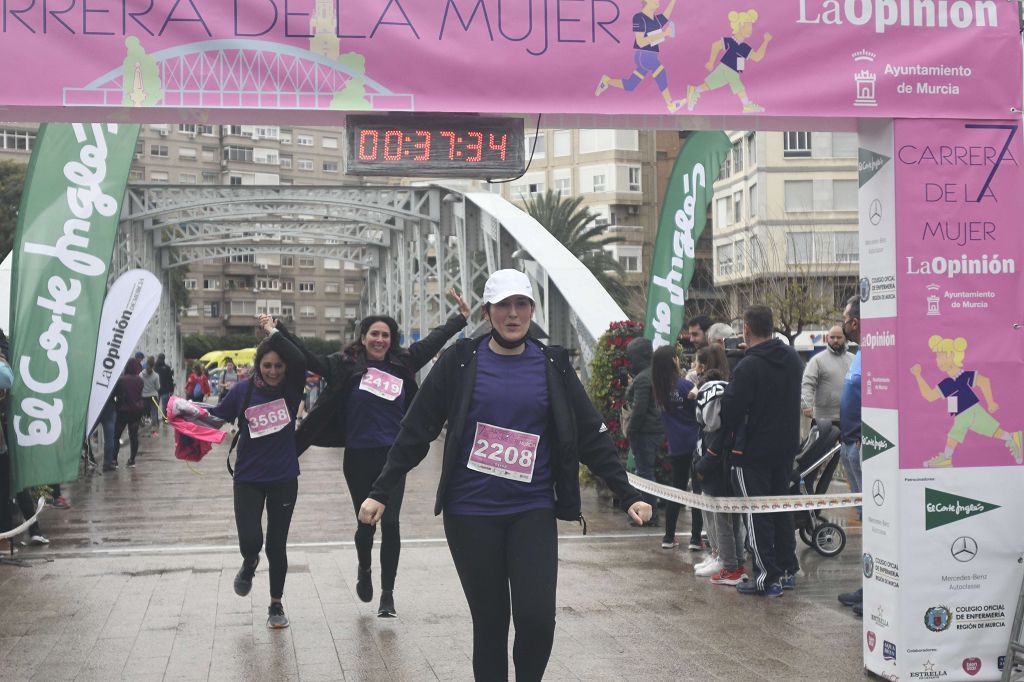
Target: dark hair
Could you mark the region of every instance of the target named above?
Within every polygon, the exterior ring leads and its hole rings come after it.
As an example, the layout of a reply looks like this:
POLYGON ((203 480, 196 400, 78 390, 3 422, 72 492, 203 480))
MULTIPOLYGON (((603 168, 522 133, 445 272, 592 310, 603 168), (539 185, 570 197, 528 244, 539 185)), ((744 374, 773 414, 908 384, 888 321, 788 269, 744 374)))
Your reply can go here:
POLYGON ((676 363, 677 354, 676 345, 663 345, 654 351, 651 363, 651 371, 653 390, 656 404, 663 410, 668 408, 671 394, 677 383, 679 377, 679 373, 676 363))
POLYGON ((728 359, 724 347, 716 344, 697 349, 696 358, 697 362, 703 366, 704 370, 698 377, 698 387, 709 381, 716 380, 727 381, 730 375, 728 359))
POLYGON ((288 369, 287 362, 282 354, 278 350, 275 338, 276 334, 267 337, 258 344, 255 355, 253 369, 253 373, 258 375, 262 378, 260 371, 261 361, 266 354, 270 352, 274 352, 278 354, 285 366, 286 374, 288 369))
POLYGON ((686 326, 688 328, 694 326, 698 326, 703 332, 707 332, 713 323, 709 317, 705 315, 698 315, 687 321, 686 326))
POLYGON ((846 308, 849 308, 849 313, 850 317, 859 320, 860 318, 860 299, 858 295, 853 295, 846 301, 846 308))
POLYGON ((773 313, 770 307, 763 305, 754 305, 747 308, 744 313, 743 318, 744 323, 749 327, 751 333, 759 338, 768 339, 772 338, 774 329, 773 313))
POLYGON ((346 347, 345 352, 353 354, 357 354, 361 352, 365 352, 365 347, 362 342, 362 337, 366 335, 372 325, 378 322, 383 322, 388 326, 390 333, 390 344, 388 353, 392 353, 396 351, 400 348, 399 341, 399 330, 398 325, 395 319, 389 316, 383 315, 371 315, 365 317, 360 321, 357 338, 353 343, 346 347))
POLYGON ((195 373, 199 374, 203 374, 204 373, 204 369, 201 363, 197 362, 192 366, 192 371, 195 373))

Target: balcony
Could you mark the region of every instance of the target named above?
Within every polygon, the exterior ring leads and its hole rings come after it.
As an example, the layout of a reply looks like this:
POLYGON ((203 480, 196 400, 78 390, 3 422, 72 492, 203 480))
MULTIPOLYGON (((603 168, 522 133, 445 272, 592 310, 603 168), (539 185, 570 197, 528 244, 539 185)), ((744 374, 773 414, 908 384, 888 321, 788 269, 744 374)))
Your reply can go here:
POLYGON ((228 262, 224 264, 224 274, 227 276, 250 275, 255 275, 262 271, 256 263, 244 263, 228 262))

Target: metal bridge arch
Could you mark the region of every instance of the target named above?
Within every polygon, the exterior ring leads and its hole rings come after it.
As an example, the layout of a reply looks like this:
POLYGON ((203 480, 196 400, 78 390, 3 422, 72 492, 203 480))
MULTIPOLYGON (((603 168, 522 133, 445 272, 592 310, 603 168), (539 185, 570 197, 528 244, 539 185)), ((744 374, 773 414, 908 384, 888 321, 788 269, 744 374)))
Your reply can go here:
POLYGON ((512 267, 525 271, 533 284, 537 306, 535 320, 547 333, 552 343, 580 350, 583 372, 591 360, 595 341, 611 322, 626 318, 619 307, 588 270, 535 220, 499 196, 487 193, 465 193, 442 186, 408 187, 195 186, 133 185, 127 189, 111 271, 112 279, 132 268, 149 269, 161 279, 166 294, 141 343, 144 348, 161 348, 180 358, 180 336, 168 272, 177 267, 244 254, 304 255, 332 258, 357 265, 366 275, 359 316, 380 311, 393 315, 407 335, 424 334, 454 312, 455 305, 445 294, 452 285, 459 289, 475 312, 480 307, 483 282, 492 270, 512 267))

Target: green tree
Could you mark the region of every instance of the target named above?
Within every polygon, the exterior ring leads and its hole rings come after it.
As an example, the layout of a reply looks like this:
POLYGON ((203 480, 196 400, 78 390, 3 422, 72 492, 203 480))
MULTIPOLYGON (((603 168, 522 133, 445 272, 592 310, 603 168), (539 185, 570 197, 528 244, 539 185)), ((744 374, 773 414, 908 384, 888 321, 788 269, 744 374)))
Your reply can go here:
POLYGON ((25 165, 14 161, 0 161, 0 260, 12 250, 15 235, 20 204, 27 169, 25 165))
POLYGON ((614 299, 621 306, 627 302, 628 292, 622 280, 623 270, 621 266, 604 247, 611 244, 624 242, 622 237, 603 234, 604 228, 596 224, 596 216, 585 207, 581 207, 582 197, 562 197, 560 192, 548 189, 543 195, 524 198, 526 211, 555 237, 590 270, 599 283, 614 299))

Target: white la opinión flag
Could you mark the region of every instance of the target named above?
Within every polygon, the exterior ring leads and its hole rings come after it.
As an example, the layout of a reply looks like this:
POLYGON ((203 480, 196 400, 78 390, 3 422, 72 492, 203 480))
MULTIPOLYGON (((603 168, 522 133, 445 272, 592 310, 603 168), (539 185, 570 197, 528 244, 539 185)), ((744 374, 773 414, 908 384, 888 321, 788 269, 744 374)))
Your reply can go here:
POLYGON ((94 428, 104 405, 160 302, 163 286, 151 272, 135 268, 121 275, 110 288, 104 300, 98 337, 87 419, 87 435, 94 428))

